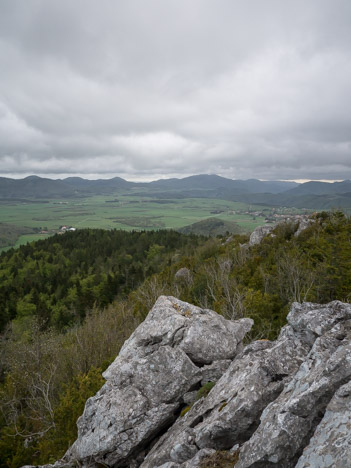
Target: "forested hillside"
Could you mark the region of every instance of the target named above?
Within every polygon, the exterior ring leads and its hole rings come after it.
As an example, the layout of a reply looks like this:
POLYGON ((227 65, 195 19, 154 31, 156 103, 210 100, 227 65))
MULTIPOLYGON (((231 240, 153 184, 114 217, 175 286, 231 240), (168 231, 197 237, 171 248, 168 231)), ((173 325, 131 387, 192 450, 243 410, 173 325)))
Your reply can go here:
POLYGON ((29 234, 35 232, 34 228, 22 227, 18 227, 18 226, 6 223, 0 223, 0 248, 9 246, 10 245, 14 245, 19 236, 25 234, 29 234))
POLYGON ((351 288, 351 220, 340 212, 315 214, 313 224, 296 237, 297 224, 282 223, 258 245, 248 246, 248 236, 236 235, 228 241, 223 237, 208 239, 164 231, 136 233, 113 231, 84 230, 57 236, 1 255, 1 284, 2 318, 1 419, 0 466, 18 467, 27 463, 36 464, 57 460, 76 438, 76 420, 82 411, 86 399, 102 385, 101 371, 115 357, 124 341, 145 316, 159 295, 166 294, 214 310, 229 318, 251 317, 256 322, 250 338, 274 338, 284 323, 289 304, 293 301, 329 302, 334 299, 349 301, 351 288))
POLYGON ((192 234, 208 236, 214 237, 219 235, 222 236, 227 234, 228 235, 232 233, 239 234, 243 232, 243 230, 238 223, 226 221, 222 220, 218 218, 211 217, 206 219, 184 227, 177 230, 184 234, 192 234))
POLYGON ((0 324, 0 332, 10 320, 34 316, 39 320, 42 328, 52 326, 58 330, 63 330, 84 318, 87 312, 94 307, 105 307, 117 297, 124 297, 147 277, 156 272, 167 261, 170 254, 180 248, 185 251, 196 246, 200 240, 192 236, 185 236, 173 231, 131 232, 86 229, 59 235, 3 253, 0 257, 0 301, 2 305, 0 324))

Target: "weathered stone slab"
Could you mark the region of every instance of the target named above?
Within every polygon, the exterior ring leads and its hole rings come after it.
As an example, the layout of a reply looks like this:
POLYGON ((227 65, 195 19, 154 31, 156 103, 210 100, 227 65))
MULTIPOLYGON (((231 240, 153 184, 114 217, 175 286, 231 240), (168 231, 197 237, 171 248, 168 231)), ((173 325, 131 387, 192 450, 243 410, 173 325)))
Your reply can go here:
POLYGON ((280 337, 276 342, 262 341, 256 342, 246 347, 242 353, 236 358, 222 377, 211 391, 206 399, 198 401, 184 417, 179 419, 167 433, 161 438, 148 455, 141 466, 145 468, 157 465, 171 461, 179 464, 191 459, 199 449, 229 449, 235 444, 247 440, 258 425, 260 415, 266 406, 278 396, 283 389, 285 384, 297 370, 309 351, 310 346, 295 335, 291 326, 286 326, 282 332, 280 337), (173 451, 177 446, 177 453, 173 451))
MULTIPOLYGON (((160 297, 146 319, 125 343, 118 357, 103 374, 107 381, 98 394, 87 401, 83 415, 78 419, 78 438, 65 456, 65 460, 76 460, 84 466, 98 463, 110 466, 132 466, 133 461, 152 439, 173 422, 183 403, 183 395, 188 393, 195 385, 199 385, 204 376, 217 375, 228 366, 228 360, 233 358, 242 347, 242 341, 246 333, 252 326, 252 320, 245 319, 235 322, 229 321, 212 311, 202 309, 180 301, 172 297, 160 297)), ((174 448, 174 456, 181 460, 181 454, 174 448)))
POLYGON ((277 399, 269 405, 262 414, 260 426, 249 441, 245 443, 240 452, 240 458, 236 468, 256 468, 265 466, 269 467, 290 468, 295 467, 297 461, 319 422, 329 402, 336 390, 351 378, 351 320, 337 324, 330 330, 316 340, 307 358, 302 364, 292 380, 277 399))
POLYGON ((322 420, 318 426, 313 436, 308 445, 305 449, 295 468, 309 468, 313 467, 324 468, 340 468, 351 467, 351 382, 348 382, 337 391, 329 404, 322 420))
MULTIPOLYGON (((339 338, 346 339, 347 320, 351 315, 351 306, 336 301, 324 306, 309 303, 294 304, 288 316, 288 325, 283 328, 277 342, 257 341, 245 347, 242 353, 237 356, 226 372, 211 391, 207 398, 195 403, 191 410, 174 424, 172 428, 160 439, 147 456, 142 466, 143 468, 172 461, 183 467, 179 460, 172 456, 172 448, 178 444, 178 451, 182 451, 182 456, 189 457, 194 449, 228 449, 237 443, 242 444, 252 436, 253 441, 256 436, 254 432, 259 424, 261 413, 271 403, 279 400, 279 395, 287 389, 296 388, 306 383, 301 383, 302 376, 309 374, 309 370, 295 377, 296 372, 309 362, 309 352, 315 342, 314 355, 320 359, 329 358, 341 343, 339 338), (339 327, 332 332, 328 333, 333 326, 339 327), (325 355, 321 354, 325 347, 325 355)), ((268 423, 255 442, 264 446, 270 444, 274 435, 268 423)), ((267 458, 258 464, 253 466, 271 466, 267 458)), ((321 389, 321 395, 328 394, 328 389, 321 389)), ((321 361, 321 372, 325 362, 321 361)), ((316 373, 311 379, 316 378, 316 373)), ((334 391, 329 388, 329 393, 334 391)))

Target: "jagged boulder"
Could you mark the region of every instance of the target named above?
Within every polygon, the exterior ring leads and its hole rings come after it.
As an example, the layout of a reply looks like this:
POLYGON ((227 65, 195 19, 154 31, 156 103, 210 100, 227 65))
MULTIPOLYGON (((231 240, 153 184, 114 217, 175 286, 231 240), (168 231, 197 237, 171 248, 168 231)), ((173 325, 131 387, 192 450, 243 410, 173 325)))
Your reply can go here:
POLYGON ((299 216, 286 219, 277 223, 276 225, 272 225, 268 226, 268 225, 259 226, 251 233, 248 245, 251 246, 261 243, 264 238, 269 235, 274 236, 272 232, 277 225, 287 224, 285 223, 290 222, 295 223, 296 227, 296 230, 293 236, 297 237, 305 230, 309 227, 314 223, 315 223, 315 219, 308 215, 303 216, 299 215, 299 216))
POLYGON ((260 244, 264 237, 271 233, 275 226, 270 225, 272 226, 263 225, 265 226, 260 226, 258 227, 251 233, 249 241, 249 246, 254 246, 252 245, 260 244))
POLYGON ((234 322, 226 320, 214 312, 202 309, 180 301, 175 298, 162 296, 158 300, 146 319, 125 343, 118 357, 103 374, 107 381, 98 393, 87 401, 83 415, 78 420, 78 438, 65 456, 65 460, 76 461, 85 466, 98 463, 109 466, 133 466, 138 456, 148 444, 175 420, 183 403, 183 396, 193 389, 200 386, 203 378, 214 372, 224 371, 231 361, 242 348, 242 340, 253 324, 252 320, 244 319, 234 322))
POLYGON ((308 445, 305 449, 295 468, 306 468, 315 466, 319 468, 340 468, 351 467, 351 381, 344 385, 337 391, 329 404, 322 420, 318 426, 313 436, 308 445))
POLYGON ((298 227, 295 233, 294 234, 295 237, 297 237, 305 230, 315 223, 315 219, 310 217, 311 216, 303 216, 298 219, 299 225, 298 223, 298 227))
POLYGON ((175 273, 174 277, 177 282, 182 282, 186 284, 191 284, 193 281, 193 277, 191 272, 188 268, 184 267, 182 267, 175 273))
POLYGON ((217 457, 217 450, 228 450, 240 458, 235 464, 235 468, 343 468, 351 465, 351 306, 337 301, 324 305, 306 303, 293 305, 287 319, 288 323, 275 341, 260 340, 243 347, 242 340, 252 324, 252 320, 228 321, 211 310, 204 310, 170 297, 160 297, 146 319, 126 342, 117 358, 104 374, 107 381, 95 397, 88 400, 83 415, 78 421, 79 437, 62 460, 55 464, 54 468, 72 467, 77 464, 84 467, 110 466, 122 468, 199 468, 207 457, 217 457), (199 399, 197 389, 210 380, 218 380, 207 396, 199 399), (187 412, 180 412, 188 404, 192 405, 187 412))
POLYGON ((242 448, 237 468, 250 468, 262 466, 274 466, 288 468, 295 467, 303 449, 308 442, 326 409, 329 402, 338 388, 351 379, 351 319, 343 323, 339 323, 316 340, 311 351, 292 380, 284 389, 281 395, 266 408, 261 418, 260 426, 252 437, 242 448))
POLYGON ((237 444, 242 445, 240 459, 236 467, 273 467, 286 468, 294 466, 327 404, 336 389, 350 377, 346 360, 351 358, 349 351, 350 339, 348 330, 351 307, 336 301, 325 306, 310 303, 294 304, 288 316, 288 325, 283 328, 279 337, 275 342, 259 341, 250 344, 233 361, 231 365, 205 399, 196 402, 184 418, 180 418, 156 444, 145 458, 141 468, 158 467, 187 468, 198 468, 197 456, 201 450, 212 449, 216 450, 229 449, 237 444), (297 418, 287 434, 287 425, 278 426, 280 421, 285 421, 290 407, 292 413, 298 409, 302 412, 301 420, 297 418), (325 369, 326 359, 330 366, 325 369))

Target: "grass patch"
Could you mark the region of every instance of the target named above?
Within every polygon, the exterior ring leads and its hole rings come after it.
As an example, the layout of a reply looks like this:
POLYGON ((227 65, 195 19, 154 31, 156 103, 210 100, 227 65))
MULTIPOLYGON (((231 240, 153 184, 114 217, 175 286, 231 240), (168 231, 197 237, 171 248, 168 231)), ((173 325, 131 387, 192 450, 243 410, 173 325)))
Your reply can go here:
MULTIPOLYGON (((198 391, 195 397, 194 403, 202 398, 206 398, 209 393, 211 390, 216 384, 216 382, 208 382, 202 386, 198 391)), ((180 417, 184 417, 187 412, 192 408, 193 404, 191 404, 183 409, 180 414, 180 417)))
POLYGON ((218 451, 211 455, 205 457, 200 464, 198 468, 233 468, 234 464, 238 463, 239 457, 239 451, 233 452, 233 453, 225 451, 218 451))
POLYGON ((190 405, 186 407, 181 411, 180 416, 180 417, 184 417, 189 411, 191 409, 192 405, 190 405))
POLYGON ((197 401, 202 398, 206 398, 209 393, 211 390, 216 384, 216 382, 208 382, 202 386, 198 391, 196 395, 195 401, 197 401))
MULTIPOLYGON (((265 216, 271 213, 272 208, 259 207, 239 202, 206 198, 173 198, 151 199, 147 194, 135 196, 121 192, 117 192, 108 196, 100 195, 76 199, 56 199, 39 201, 23 200, 0 201, 0 221, 22 228, 25 226, 32 229, 40 230, 44 229, 54 233, 63 224, 78 228, 122 229, 129 231, 133 230, 178 229, 203 221, 206 229, 211 230, 206 219, 213 218, 209 223, 220 222, 225 226, 229 222, 230 229, 225 227, 224 231, 235 231, 234 227, 245 232, 250 232, 258 226, 265 224, 265 216)), ((291 208, 290 212, 297 211, 291 208)), ((222 233, 218 231, 214 235, 222 233)))

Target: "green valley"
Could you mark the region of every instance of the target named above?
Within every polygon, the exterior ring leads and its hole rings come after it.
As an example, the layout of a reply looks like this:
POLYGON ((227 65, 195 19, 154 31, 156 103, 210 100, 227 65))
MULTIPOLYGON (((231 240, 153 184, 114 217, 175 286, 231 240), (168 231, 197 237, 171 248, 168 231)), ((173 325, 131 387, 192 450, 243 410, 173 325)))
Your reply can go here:
MULTIPOLYGON (((205 198, 163 199, 152 199, 148 197, 133 197, 129 195, 117 194, 113 196, 94 196, 86 198, 62 200, 58 199, 32 203, 25 201, 0 201, 0 218, 3 223, 14 226, 18 238, 17 245, 49 236, 60 231, 61 226, 71 226, 78 229, 87 228, 119 229, 128 230, 178 229, 206 219, 215 217, 224 221, 237 223, 244 232, 248 232, 265 223, 265 217, 271 213, 273 209, 250 205, 245 203, 205 198), (22 228, 26 228, 24 234, 20 233, 22 228), (36 231, 29 235, 30 230, 36 231)), ((8 246, 15 245, 12 241, 8 246)), ((7 246, 3 242, 2 247, 7 246)))
POLYGON ((16 246, 61 232, 70 227, 75 229, 92 228, 134 230, 177 229, 208 235, 227 233, 250 232, 258 226, 270 222, 275 222, 277 217, 310 212, 326 205, 337 206, 342 197, 342 206, 351 199, 342 191, 349 190, 349 183, 328 188, 317 186, 318 190, 313 186, 301 189, 296 183, 290 182, 249 180, 245 181, 228 179, 213 175, 199 175, 181 179, 168 179, 145 183, 132 183, 119 178, 104 180, 88 180, 77 178, 54 180, 32 176, 19 180, 0 178, 0 247, 2 251, 11 246, 16 246), (309 190, 318 191, 317 195, 310 194, 309 190), (221 225, 214 228, 215 219, 221 225), (210 217, 213 221, 207 222, 210 217))

